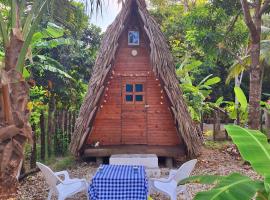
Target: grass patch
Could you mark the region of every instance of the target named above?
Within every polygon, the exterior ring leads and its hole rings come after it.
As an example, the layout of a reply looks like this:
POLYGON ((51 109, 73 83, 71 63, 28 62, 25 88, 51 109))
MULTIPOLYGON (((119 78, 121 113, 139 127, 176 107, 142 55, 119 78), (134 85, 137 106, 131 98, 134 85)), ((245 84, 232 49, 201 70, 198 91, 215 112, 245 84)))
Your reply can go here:
POLYGON ((55 162, 52 164, 51 165, 51 166, 54 170, 59 171, 64 170, 71 167, 75 165, 76 161, 75 157, 69 155, 69 156, 59 158, 55 158, 55 162))
POLYGON ((209 149, 215 149, 213 150, 217 149, 219 150, 224 148, 230 144, 230 141, 205 141, 204 146, 209 149))

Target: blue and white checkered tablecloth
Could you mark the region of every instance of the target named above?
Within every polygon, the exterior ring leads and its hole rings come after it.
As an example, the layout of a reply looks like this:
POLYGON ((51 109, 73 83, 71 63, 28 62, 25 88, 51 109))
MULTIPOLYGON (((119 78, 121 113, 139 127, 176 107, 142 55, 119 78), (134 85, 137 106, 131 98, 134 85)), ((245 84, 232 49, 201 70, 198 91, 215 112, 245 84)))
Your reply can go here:
POLYGON ((133 167, 135 166, 113 165, 102 165, 97 172, 93 179, 88 191, 91 200, 147 200, 148 188, 148 183, 146 174, 144 166, 139 166, 133 167))

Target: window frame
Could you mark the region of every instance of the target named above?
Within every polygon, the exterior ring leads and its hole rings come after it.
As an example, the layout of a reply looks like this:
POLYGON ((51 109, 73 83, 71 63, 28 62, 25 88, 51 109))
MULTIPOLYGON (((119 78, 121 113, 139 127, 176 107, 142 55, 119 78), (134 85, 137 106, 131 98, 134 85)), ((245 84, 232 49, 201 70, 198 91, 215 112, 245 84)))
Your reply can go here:
POLYGON ((129 30, 128 33, 128 46, 139 46, 140 44, 140 31, 136 30, 129 30), (130 39, 129 35, 130 37, 130 34, 134 34, 132 33, 138 33, 138 43, 131 43, 129 39, 130 39))
POLYGON ((145 104, 145 93, 146 95, 145 88, 146 90, 145 86, 145 82, 141 82, 135 81, 137 82, 133 82, 127 81, 129 82, 125 82, 123 89, 124 90, 123 93, 123 103, 126 104, 145 104), (142 85, 143 89, 142 92, 136 92, 136 85, 138 85, 138 84, 142 85), (129 85, 133 85, 133 91, 131 92, 127 92, 126 90, 126 86, 129 85), (133 101, 126 101, 126 96, 128 95, 132 95, 133 97, 133 101), (142 101, 136 101, 136 95, 142 95, 142 101))

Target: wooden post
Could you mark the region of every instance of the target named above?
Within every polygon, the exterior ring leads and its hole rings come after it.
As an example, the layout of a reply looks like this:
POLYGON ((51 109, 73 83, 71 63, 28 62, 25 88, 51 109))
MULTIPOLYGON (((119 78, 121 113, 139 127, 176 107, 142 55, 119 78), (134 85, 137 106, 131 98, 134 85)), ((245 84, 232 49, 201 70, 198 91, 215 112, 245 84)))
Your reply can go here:
POLYGON ((54 125, 55 119, 54 121, 55 104, 55 99, 54 94, 51 94, 50 101, 49 101, 48 118, 48 123, 47 140, 47 149, 48 157, 51 157, 52 150, 51 139, 52 141, 52 136, 54 133, 54 125))
POLYGON ((36 128, 35 123, 32 127, 32 138, 33 142, 31 150, 30 164, 30 168, 32 169, 36 168, 36 156, 37 158, 36 153, 36 135, 35 130, 36 132, 36 128))
POLYGON ((97 157, 96 160, 96 164, 99 165, 103 164, 103 158, 101 157, 97 157))
POLYGON ((165 161, 165 163, 166 167, 171 169, 172 167, 173 169, 173 159, 171 157, 167 157, 165 161))
POLYGON ((46 146, 45 141, 45 122, 44 111, 41 111, 40 120, 40 128, 41 134, 40 138, 41 142, 41 150, 40 154, 41 152, 40 157, 43 162, 45 159, 45 144, 46 146))
MULTIPOLYGON (((225 124, 229 124, 229 117, 227 111, 225 111, 225 124)), ((225 130, 226 140, 230 139, 229 138, 227 130, 225 130)))
POLYGON ((221 126, 220 122, 221 122, 220 116, 220 112, 219 110, 215 110, 214 113, 214 117, 213 132, 213 139, 215 140, 217 139, 217 135, 219 134, 221 130, 221 126))

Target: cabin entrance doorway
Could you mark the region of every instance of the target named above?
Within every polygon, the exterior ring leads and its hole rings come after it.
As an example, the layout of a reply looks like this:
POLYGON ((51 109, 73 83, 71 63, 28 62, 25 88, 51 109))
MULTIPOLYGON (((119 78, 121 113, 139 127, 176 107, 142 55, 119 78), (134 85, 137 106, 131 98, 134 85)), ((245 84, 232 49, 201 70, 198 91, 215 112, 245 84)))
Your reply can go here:
POLYGON ((123 77, 122 80, 122 109, 121 118, 122 124, 121 123, 122 140, 122 144, 147 144, 147 104, 146 81, 146 77, 123 77))

